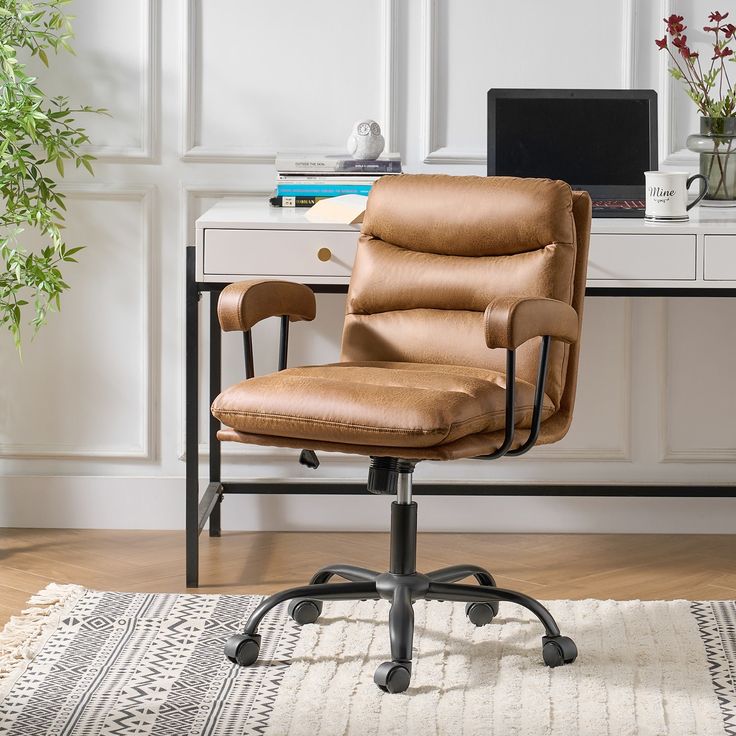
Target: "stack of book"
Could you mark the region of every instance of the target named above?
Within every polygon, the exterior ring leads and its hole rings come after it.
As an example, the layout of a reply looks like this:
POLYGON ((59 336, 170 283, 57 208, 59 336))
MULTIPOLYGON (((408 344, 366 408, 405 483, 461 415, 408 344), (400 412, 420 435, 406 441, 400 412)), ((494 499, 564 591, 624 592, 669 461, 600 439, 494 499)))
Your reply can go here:
POLYGON ((321 199, 348 194, 368 195, 373 184, 380 176, 401 174, 401 163, 399 154, 387 154, 375 160, 355 160, 346 155, 316 154, 279 154, 276 159, 277 177, 276 191, 270 201, 271 205, 279 207, 311 207, 321 199))

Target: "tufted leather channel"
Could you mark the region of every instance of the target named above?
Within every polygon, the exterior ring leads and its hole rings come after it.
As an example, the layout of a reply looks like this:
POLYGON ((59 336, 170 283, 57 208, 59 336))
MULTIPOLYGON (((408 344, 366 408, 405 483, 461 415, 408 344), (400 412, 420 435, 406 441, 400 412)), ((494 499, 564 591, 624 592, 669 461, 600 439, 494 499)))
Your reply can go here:
POLYGON ((540 339, 528 335, 555 334, 551 347, 540 443, 557 441, 567 432, 573 411, 590 223, 590 199, 586 193, 572 193, 567 184, 548 180, 436 175, 406 175, 382 178, 373 186, 363 224, 348 294, 340 363, 298 368, 245 381, 224 391, 213 404, 213 414, 230 428, 220 431, 220 439, 260 444, 411 458, 451 459, 493 452, 503 441, 506 345, 517 344, 517 447, 528 434, 540 339), (519 303, 519 297, 539 300, 519 303))
MULTIPOLYGON (((216 415, 232 428, 258 434, 295 437, 300 439, 419 448, 448 443, 467 435, 503 428, 505 418, 505 375, 479 368, 413 363, 359 362, 295 368, 244 381, 223 392, 216 402, 216 415)), ((518 426, 529 427, 533 406, 533 385, 517 380, 518 426)), ((548 399, 545 403, 545 415, 549 416, 555 409, 548 399)))

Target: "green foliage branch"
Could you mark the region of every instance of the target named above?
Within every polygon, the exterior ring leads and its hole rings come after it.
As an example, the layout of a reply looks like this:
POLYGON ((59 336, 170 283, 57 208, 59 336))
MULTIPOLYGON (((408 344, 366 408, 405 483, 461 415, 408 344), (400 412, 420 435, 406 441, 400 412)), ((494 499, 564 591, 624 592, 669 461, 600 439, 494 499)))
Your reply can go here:
POLYGON ((67 97, 48 98, 20 59, 36 57, 47 67, 50 55, 65 52, 74 53, 71 46, 73 16, 67 14, 64 7, 72 0, 0 0, 0 324, 10 331, 17 349, 21 346, 21 326, 26 318, 35 332, 46 322, 49 311, 60 309, 60 295, 69 288, 60 270, 63 264, 76 262, 75 255, 82 247, 68 247, 63 236, 65 197, 50 174, 54 169, 63 178, 66 161, 91 173, 94 157, 80 151, 80 146, 89 142, 88 134, 76 123, 75 115, 82 113, 107 113, 103 110, 87 106, 71 107, 67 97), (36 252, 24 248, 19 241, 20 235, 29 227, 40 234, 44 245, 36 252))

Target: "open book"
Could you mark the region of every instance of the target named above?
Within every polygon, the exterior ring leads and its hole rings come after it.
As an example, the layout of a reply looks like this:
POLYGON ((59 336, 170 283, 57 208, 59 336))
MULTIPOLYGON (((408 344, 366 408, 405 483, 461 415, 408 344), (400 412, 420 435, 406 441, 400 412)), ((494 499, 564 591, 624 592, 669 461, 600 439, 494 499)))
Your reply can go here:
POLYGON ((311 222, 350 224, 357 224, 362 222, 366 207, 368 197, 363 195, 350 194, 321 199, 305 212, 304 217, 311 222))

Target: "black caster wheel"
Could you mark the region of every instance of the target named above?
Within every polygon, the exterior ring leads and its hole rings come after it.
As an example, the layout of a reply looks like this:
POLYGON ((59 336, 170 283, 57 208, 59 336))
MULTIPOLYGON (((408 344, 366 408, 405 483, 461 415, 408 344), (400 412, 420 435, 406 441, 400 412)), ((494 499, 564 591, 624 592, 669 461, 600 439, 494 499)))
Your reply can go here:
POLYGON ((225 644, 224 652, 229 661, 240 666, 250 666, 258 659, 261 640, 261 636, 257 634, 237 634, 229 637, 225 644))
POLYGON ((288 609, 288 613, 297 624, 302 625, 315 623, 321 614, 323 606, 321 601, 306 599, 294 599, 289 604, 288 609))
POLYGON ((374 682, 382 691, 393 694, 404 692, 409 686, 411 675, 411 664, 391 661, 387 661, 382 663, 376 670, 374 676, 374 682))
POLYGON ((471 602, 466 604, 465 611, 466 615, 471 623, 478 627, 486 625, 490 623, 498 613, 499 607, 497 602, 471 602))
POLYGON ((543 650, 542 650, 544 662, 547 666, 553 668, 574 662, 578 653, 577 648, 573 640, 568 637, 562 636, 551 637, 543 636, 543 650))

